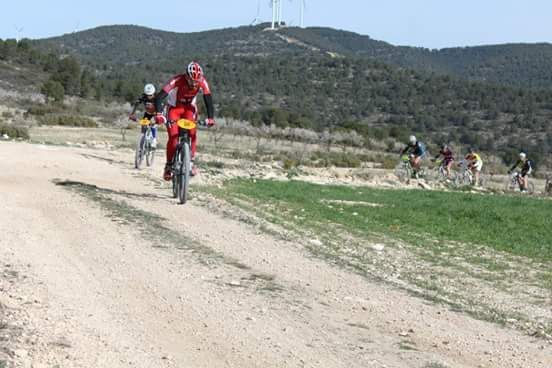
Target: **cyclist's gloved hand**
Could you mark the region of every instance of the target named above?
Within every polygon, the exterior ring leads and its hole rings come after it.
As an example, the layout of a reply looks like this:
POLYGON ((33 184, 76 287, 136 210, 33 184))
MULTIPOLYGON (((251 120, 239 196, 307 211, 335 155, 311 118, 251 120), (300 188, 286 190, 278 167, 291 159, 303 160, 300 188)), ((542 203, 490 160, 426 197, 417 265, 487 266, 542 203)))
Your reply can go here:
POLYGON ((207 126, 210 127, 214 126, 215 124, 215 120, 212 118, 208 118, 206 121, 207 126))
POLYGON ((128 120, 136 121, 137 119, 136 120, 136 115, 134 114, 130 114, 128 118, 130 119, 128 120))
POLYGON ((155 116, 155 120, 157 124, 165 124, 167 122, 166 117, 161 114, 159 114, 155 116))

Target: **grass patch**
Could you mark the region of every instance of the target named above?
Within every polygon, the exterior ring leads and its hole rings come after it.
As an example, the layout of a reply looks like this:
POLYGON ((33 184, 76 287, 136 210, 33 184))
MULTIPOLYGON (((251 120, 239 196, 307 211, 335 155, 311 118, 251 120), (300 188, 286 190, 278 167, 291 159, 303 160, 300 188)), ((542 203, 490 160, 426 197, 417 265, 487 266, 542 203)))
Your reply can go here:
MULTIPOLYGON (((374 234, 379 233, 419 246, 426 246, 429 240, 450 241, 481 245, 501 251, 542 261, 552 261, 552 223, 549 202, 540 199, 515 196, 484 195, 467 193, 409 190, 390 190, 361 187, 318 185, 299 181, 283 182, 264 180, 235 179, 225 183, 224 192, 226 197, 242 198, 263 205, 272 213, 288 219, 294 219, 296 223, 317 228, 336 225, 352 233, 374 234), (363 203, 378 204, 368 206, 363 203)), ((498 269, 502 266, 492 265, 498 269)))

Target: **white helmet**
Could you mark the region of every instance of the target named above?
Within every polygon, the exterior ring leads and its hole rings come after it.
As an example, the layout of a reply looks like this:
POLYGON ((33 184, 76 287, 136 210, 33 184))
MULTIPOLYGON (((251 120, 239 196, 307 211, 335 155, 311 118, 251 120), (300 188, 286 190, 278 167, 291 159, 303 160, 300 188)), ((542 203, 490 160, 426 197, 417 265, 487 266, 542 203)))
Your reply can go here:
POLYGON ((521 159, 525 159, 526 158, 526 154, 524 152, 520 152, 519 154, 519 158, 521 159))
POLYGON ((412 134, 409 138, 409 142, 412 143, 416 143, 417 141, 416 137, 413 135, 412 134))
POLYGON ((144 88, 144 94, 149 95, 154 95, 156 91, 156 89, 154 85, 152 84, 146 84, 144 88))

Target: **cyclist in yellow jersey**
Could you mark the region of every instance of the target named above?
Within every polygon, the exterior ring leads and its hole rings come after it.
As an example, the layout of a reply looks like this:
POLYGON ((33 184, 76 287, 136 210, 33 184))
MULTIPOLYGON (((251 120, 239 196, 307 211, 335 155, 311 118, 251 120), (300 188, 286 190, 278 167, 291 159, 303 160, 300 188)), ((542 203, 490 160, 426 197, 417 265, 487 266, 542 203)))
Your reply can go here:
POLYGON ((478 185, 480 181, 480 174, 482 169, 483 163, 483 162, 479 154, 475 152, 476 151, 472 148, 468 148, 468 153, 465 157, 465 161, 466 160, 468 164, 468 168, 470 169, 474 176, 474 185, 478 185))

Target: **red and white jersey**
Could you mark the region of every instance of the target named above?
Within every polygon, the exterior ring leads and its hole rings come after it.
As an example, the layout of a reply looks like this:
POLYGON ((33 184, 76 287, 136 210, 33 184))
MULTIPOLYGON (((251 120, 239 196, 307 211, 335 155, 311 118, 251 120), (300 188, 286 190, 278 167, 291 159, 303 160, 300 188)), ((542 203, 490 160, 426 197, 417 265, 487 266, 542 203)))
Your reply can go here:
POLYGON ((168 95, 168 99, 167 103, 172 106, 195 104, 197 95, 201 93, 204 95, 210 95, 211 93, 209 85, 207 81, 204 77, 196 84, 192 87, 188 82, 188 77, 183 73, 172 78, 162 89, 168 95))

